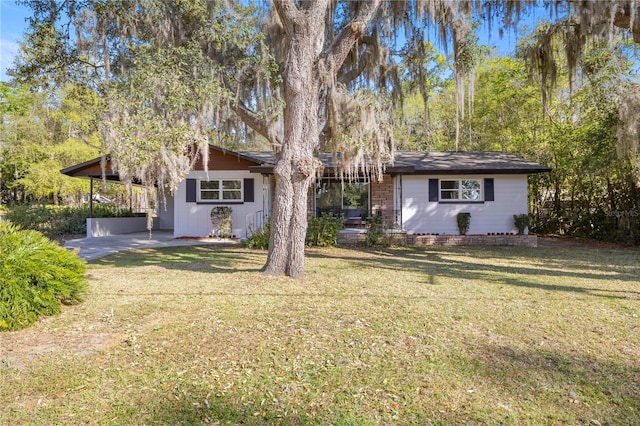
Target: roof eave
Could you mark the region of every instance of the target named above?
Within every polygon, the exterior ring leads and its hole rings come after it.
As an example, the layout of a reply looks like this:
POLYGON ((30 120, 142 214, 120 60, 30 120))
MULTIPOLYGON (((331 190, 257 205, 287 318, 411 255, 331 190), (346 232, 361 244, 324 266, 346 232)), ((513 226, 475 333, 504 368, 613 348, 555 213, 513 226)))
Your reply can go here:
POLYGON ((541 167, 539 168, 530 168, 508 169, 497 168, 475 169, 419 169, 411 174, 422 175, 482 175, 491 174, 495 175, 518 174, 524 174, 528 175, 548 172, 552 170, 547 167, 541 167))
POLYGON ((100 165, 102 160, 110 161, 110 156, 106 156, 102 157, 97 157, 93 159, 77 164, 70 166, 60 170, 61 173, 72 177, 84 177, 86 176, 76 175, 83 170, 96 165, 100 165))

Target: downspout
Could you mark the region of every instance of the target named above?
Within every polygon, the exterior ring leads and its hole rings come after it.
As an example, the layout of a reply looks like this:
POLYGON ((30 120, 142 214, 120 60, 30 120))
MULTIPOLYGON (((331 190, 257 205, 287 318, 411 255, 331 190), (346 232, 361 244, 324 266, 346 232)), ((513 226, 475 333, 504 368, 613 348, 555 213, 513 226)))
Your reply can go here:
POLYGON ((373 215, 372 206, 373 206, 372 197, 372 181, 371 176, 369 173, 368 180, 368 196, 367 217, 367 221, 373 215))
POLYGON ((394 199, 395 209, 397 216, 398 223, 396 224, 401 228, 399 229, 404 229, 404 226, 402 216, 402 179, 403 175, 401 174, 396 175, 395 184, 394 199))
POLYGON ((89 238, 93 236, 93 231, 92 233, 93 225, 92 221, 93 217, 93 177, 90 176, 90 196, 89 205, 90 209, 89 213, 89 217, 86 221, 86 237, 89 238))
POLYGON ((262 174, 263 184, 263 191, 262 195, 263 199, 262 223, 263 227, 267 221, 270 220, 271 214, 271 204, 270 202, 271 198, 271 194, 270 175, 262 174))

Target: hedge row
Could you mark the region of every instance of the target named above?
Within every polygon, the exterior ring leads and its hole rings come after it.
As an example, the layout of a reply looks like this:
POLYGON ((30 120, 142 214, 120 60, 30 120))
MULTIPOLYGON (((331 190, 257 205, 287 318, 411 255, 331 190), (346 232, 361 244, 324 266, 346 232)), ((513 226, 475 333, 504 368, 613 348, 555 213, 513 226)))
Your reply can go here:
MULTIPOLYGON (((83 206, 77 207, 46 205, 42 204, 40 205, 22 205, 13 207, 5 214, 5 218, 23 229, 29 229, 39 231, 49 238, 54 239, 67 235, 86 234, 86 218, 90 216, 89 206, 83 206)), ((110 204, 101 204, 95 203, 93 209, 93 217, 97 218, 108 217, 126 217, 131 215, 128 209, 110 204)))

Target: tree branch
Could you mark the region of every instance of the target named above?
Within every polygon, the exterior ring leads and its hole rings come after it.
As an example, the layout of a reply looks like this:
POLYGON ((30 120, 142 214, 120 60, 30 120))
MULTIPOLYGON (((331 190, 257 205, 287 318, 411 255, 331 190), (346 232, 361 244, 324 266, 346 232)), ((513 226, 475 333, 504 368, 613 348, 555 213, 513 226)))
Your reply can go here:
POLYGON ((237 102, 230 104, 231 109, 240 117, 242 121, 259 134, 266 138, 273 146, 279 146, 282 144, 282 140, 273 126, 270 126, 266 121, 259 118, 258 114, 245 106, 244 103, 238 100, 237 102))
POLYGON ((320 62, 321 68, 326 75, 335 75, 344 62, 354 44, 363 34, 377 11, 382 0, 370 0, 367 5, 362 7, 358 13, 350 23, 345 26, 323 56, 320 62))
POLYGON ((296 22, 299 22, 302 17, 303 13, 296 7, 293 0, 273 0, 273 4, 280 19, 286 32, 289 34, 293 33, 292 28, 296 22))
POLYGON ((613 21, 613 25, 623 29, 628 29, 632 33, 633 39, 635 43, 640 43, 640 10, 634 11, 634 13, 630 10, 630 6, 625 6, 624 8, 617 10, 616 14, 613 21), (633 21, 631 16, 635 14, 633 21))
POLYGON ((366 36, 361 38, 361 44, 366 45, 365 51, 361 54, 358 60, 357 65, 349 70, 338 75, 338 80, 346 86, 347 86, 359 76, 363 73, 367 65, 368 61, 370 61, 372 56, 371 49, 375 42, 374 37, 370 36, 366 36))
POLYGON ((338 80, 346 86, 360 76, 364 71, 366 67, 371 53, 367 50, 359 59, 357 64, 358 65, 348 71, 338 75, 338 80))

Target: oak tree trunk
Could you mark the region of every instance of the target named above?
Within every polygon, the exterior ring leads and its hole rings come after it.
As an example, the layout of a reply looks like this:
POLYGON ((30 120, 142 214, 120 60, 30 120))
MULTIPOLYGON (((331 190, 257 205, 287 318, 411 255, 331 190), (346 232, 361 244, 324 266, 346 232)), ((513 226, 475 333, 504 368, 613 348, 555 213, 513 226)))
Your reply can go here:
POLYGON ((310 186, 314 181, 319 162, 314 155, 319 145, 318 109, 320 88, 324 86, 328 90, 352 47, 360 37, 379 7, 381 0, 370 0, 362 4, 351 23, 342 28, 339 35, 334 38, 329 46, 325 46, 325 28, 330 9, 336 5, 330 0, 318 0, 310 2, 299 2, 305 6, 300 10, 292 0, 272 0, 282 24, 286 37, 281 42, 287 46, 286 58, 283 71, 283 95, 285 103, 283 116, 284 136, 281 148, 277 150, 274 171, 276 183, 271 225, 271 236, 267 261, 263 270, 265 274, 276 275, 284 274, 298 279, 304 275, 304 253, 308 214, 308 196, 310 186))
POLYGON ((301 278, 304 273, 304 251, 308 218, 307 203, 308 190, 314 180, 317 166, 314 154, 319 142, 318 119, 318 93, 320 82, 316 66, 319 54, 317 47, 318 28, 322 28, 323 19, 313 19, 313 15, 308 15, 294 23, 287 32, 289 37, 289 51, 284 73, 284 141, 281 148, 276 154, 276 164, 274 168, 275 182, 275 195, 272 213, 270 242, 267 262, 263 269, 264 273, 271 275, 285 274, 294 278, 301 278))

